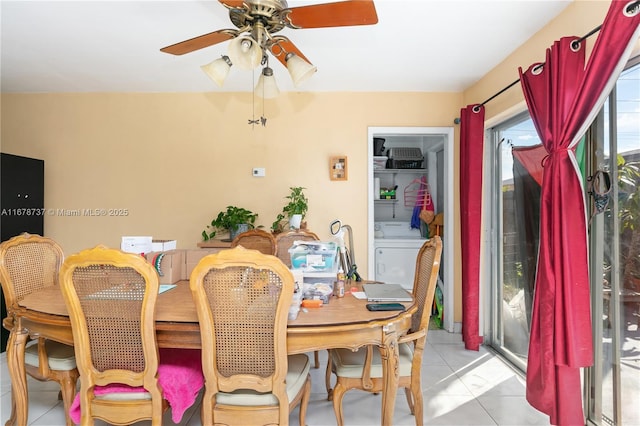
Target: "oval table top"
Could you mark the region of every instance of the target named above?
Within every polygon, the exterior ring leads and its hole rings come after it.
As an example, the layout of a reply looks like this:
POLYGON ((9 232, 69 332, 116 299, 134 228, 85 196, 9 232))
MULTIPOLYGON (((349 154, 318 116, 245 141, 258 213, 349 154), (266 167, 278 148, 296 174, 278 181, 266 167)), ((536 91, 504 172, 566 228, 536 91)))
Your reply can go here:
MULTIPOLYGON (((348 292, 343 298, 332 296, 329 303, 319 308, 306 308, 306 312, 302 308, 296 320, 288 320, 288 328, 315 326, 315 327, 359 324, 394 319, 407 311, 370 311, 366 310, 367 299, 358 299, 348 292)), ((198 323, 195 307, 189 287, 189 282, 185 280, 177 283, 176 287, 160 294, 157 300, 156 311, 156 322, 198 323)), ((19 302, 20 306, 31 311, 68 317, 68 312, 61 292, 58 286, 54 286, 29 295, 19 302)), ((345 287, 350 288, 354 286, 360 289, 360 283, 352 282, 347 282, 345 287)), ((407 310, 414 310, 413 302, 403 303, 407 310)))

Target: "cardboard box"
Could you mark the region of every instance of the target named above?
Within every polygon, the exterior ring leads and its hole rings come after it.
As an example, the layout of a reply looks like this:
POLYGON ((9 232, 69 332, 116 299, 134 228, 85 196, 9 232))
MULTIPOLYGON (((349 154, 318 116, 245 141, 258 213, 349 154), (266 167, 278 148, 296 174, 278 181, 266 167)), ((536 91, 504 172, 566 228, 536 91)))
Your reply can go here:
POLYGON ((153 239, 152 242, 152 251, 157 252, 163 251, 176 250, 177 246, 177 241, 175 240, 165 240, 153 239))
POLYGON ((223 248, 213 248, 209 249, 203 248, 198 249, 191 249, 185 250, 185 279, 190 279, 190 275, 197 264, 204 256, 215 253, 225 249, 223 248))
POLYGON ((121 250, 129 253, 144 254, 149 253, 153 251, 152 246, 152 236, 123 236, 121 242, 121 250))
POLYGON ((172 250, 170 251, 165 251, 148 253, 146 256, 147 261, 155 268, 159 275, 159 284, 174 284, 179 281, 186 279, 184 274, 185 270, 185 264, 184 251, 180 250, 172 250))

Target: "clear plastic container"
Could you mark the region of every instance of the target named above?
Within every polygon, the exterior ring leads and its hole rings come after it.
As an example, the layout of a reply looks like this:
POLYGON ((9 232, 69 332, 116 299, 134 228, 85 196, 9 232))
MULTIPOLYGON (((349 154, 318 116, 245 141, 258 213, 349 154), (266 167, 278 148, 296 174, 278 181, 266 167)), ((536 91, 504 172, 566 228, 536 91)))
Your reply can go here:
POLYGON ((374 156, 373 158, 373 162, 374 170, 382 170, 386 168, 386 166, 388 158, 387 156, 374 156))
POLYGON ((293 294, 293 296, 291 304, 289 309, 288 318, 290 320, 295 320, 297 317, 299 313, 302 300, 302 291, 298 291, 293 294))
POLYGON ((293 246, 289 250, 292 265, 292 269, 301 269, 304 271, 333 271, 337 265, 336 260, 338 252, 338 248, 335 242, 295 241, 293 246))
POLYGON ((288 320, 296 320, 300 310, 300 305, 294 305, 292 304, 289 309, 288 318, 288 320))

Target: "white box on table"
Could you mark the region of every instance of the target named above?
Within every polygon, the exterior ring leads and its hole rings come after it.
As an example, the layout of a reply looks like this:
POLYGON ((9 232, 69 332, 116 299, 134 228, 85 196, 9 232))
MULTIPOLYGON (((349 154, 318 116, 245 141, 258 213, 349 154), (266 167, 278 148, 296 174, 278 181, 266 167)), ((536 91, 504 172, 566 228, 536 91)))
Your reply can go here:
POLYGON ((142 254, 148 253, 153 251, 152 244, 152 236, 123 236, 121 240, 121 250, 125 252, 131 253, 142 254))

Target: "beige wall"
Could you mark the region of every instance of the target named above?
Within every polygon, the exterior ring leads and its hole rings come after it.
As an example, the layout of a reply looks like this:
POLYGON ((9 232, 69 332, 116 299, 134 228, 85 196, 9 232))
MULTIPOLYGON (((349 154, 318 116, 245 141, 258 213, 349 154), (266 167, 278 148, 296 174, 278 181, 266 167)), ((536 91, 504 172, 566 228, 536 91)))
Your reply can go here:
MULTIPOLYGON (((266 127, 250 127, 246 121, 253 116, 251 94, 3 94, 1 105, 1 151, 45 160, 45 205, 49 209, 129 209, 125 217, 67 217, 56 214, 45 217, 45 233, 61 243, 67 254, 100 243, 118 247, 121 235, 151 235, 157 238, 177 238, 179 247, 192 248, 200 239, 200 233, 217 212, 232 204, 244 207, 259 213, 258 223, 268 228, 283 205, 290 186, 304 186, 311 203, 307 225, 322 238, 329 238, 328 225, 336 217, 353 227, 358 264, 362 272, 367 270, 366 214, 367 210, 367 126, 451 126, 462 106, 483 101, 518 78, 518 68, 543 60, 545 49, 557 38, 570 34, 583 35, 603 22, 610 1, 576 0, 558 17, 464 93, 288 93, 265 103, 266 127), (331 155, 347 155, 349 160, 349 180, 344 182, 329 181, 328 160, 331 155), (252 178, 252 167, 266 167, 267 177, 252 178)), ((521 88, 517 85, 486 105, 488 123, 495 122, 524 109, 521 88)), ((458 261, 455 266, 455 322, 461 322, 460 265, 458 261)), ((455 127, 454 187, 458 187, 458 131, 455 127)), ((454 259, 460 259, 459 218, 456 214, 454 259)), ((256 117, 262 115, 262 102, 257 98, 256 117)), ((453 204, 457 212, 459 205, 457 195, 453 204)))
MULTIPOLYGON (((308 226, 322 238, 330 238, 329 223, 337 218, 352 226, 361 271, 367 271, 367 126, 452 126, 461 101, 461 94, 351 93, 286 94, 265 104, 266 127, 247 125, 252 115, 251 94, 2 94, 2 152, 45 159, 45 206, 55 213, 45 217, 45 233, 60 242, 67 254, 100 243, 118 247, 121 235, 151 235, 156 238, 177 239, 180 248, 195 248, 203 229, 219 211, 230 205, 245 207, 259 214, 257 223, 268 228, 282 208, 290 186, 304 186, 309 200, 308 226), (58 214, 58 209, 72 210, 89 208, 129 209, 125 217, 71 217, 58 214), (349 181, 329 181, 329 157, 333 155, 347 155, 349 181), (251 172, 253 167, 266 167, 266 178, 254 178, 251 172)), ((257 97, 256 116, 262 115, 262 102, 257 97)))

